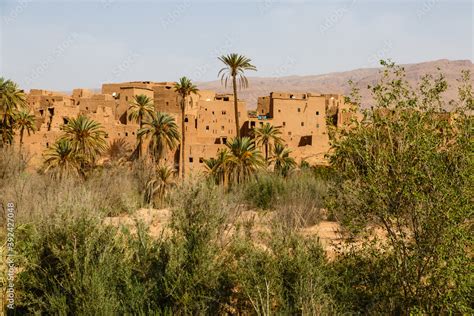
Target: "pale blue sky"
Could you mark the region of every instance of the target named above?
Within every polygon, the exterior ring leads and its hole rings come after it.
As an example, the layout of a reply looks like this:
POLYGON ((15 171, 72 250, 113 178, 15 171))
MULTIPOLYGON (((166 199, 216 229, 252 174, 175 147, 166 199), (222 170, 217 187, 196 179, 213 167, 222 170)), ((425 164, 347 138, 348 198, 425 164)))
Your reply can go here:
POLYGON ((15 80, 25 89, 40 88, 59 90, 69 90, 76 87, 98 88, 105 81, 126 81, 137 80, 172 81, 185 74, 196 81, 215 80, 220 66, 215 56, 230 52, 239 52, 252 58, 259 71, 254 75, 261 76, 311 75, 375 66, 380 58, 390 58, 399 63, 410 63, 441 59, 473 59, 473 1, 451 1, 431 0, 409 1, 276 1, 272 0, 252 1, 135 1, 107 0, 85 1, 0 0, 0 75, 15 80))

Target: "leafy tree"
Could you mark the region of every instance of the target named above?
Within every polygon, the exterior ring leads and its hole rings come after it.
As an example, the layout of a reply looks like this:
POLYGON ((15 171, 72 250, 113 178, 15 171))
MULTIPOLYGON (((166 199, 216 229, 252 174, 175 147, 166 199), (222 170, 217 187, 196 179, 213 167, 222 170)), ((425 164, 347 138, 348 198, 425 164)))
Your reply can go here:
POLYGON ((14 117, 16 112, 26 106, 26 96, 22 89, 21 91, 17 84, 10 80, 6 80, 2 77, 0 77, 0 127, 2 135, 1 140, 1 146, 4 146, 6 144, 11 144, 13 140, 14 117))
POLYGON ((76 154, 81 156, 87 164, 95 165, 96 159, 107 149, 107 145, 105 138, 106 133, 103 129, 101 124, 83 115, 79 115, 78 117, 72 119, 66 124, 61 127, 64 134, 62 138, 70 142, 76 154))
POLYGON ((279 136, 282 134, 280 128, 275 127, 268 123, 265 123, 263 126, 254 130, 255 141, 258 146, 264 146, 265 150, 265 159, 268 164, 268 158, 269 160, 268 154, 272 147, 283 142, 282 138, 279 136))
POLYGON ((286 177, 291 170, 295 168, 296 164, 295 160, 290 156, 291 151, 282 144, 276 143, 273 149, 273 156, 271 160, 274 165, 274 170, 280 174, 286 177))
POLYGON ((24 132, 26 131, 28 135, 36 130, 35 121, 35 119, 34 115, 30 114, 30 112, 25 109, 22 109, 14 114, 14 127, 20 131, 20 151, 21 149, 23 144, 23 140, 24 132))
POLYGON ((73 174, 78 175, 81 171, 81 166, 84 162, 84 158, 76 153, 72 144, 69 140, 65 139, 59 139, 48 149, 47 149, 44 155, 44 164, 45 168, 44 171, 45 173, 52 172, 55 177, 61 178, 68 174, 73 174))
POLYGON ((180 98, 181 120, 181 130, 180 159, 180 170, 181 176, 184 180, 185 170, 184 166, 185 162, 185 113, 186 109, 187 99, 192 94, 197 94, 198 90, 197 86, 193 84, 191 80, 186 77, 180 78, 178 83, 175 84, 174 89, 178 94, 180 98))
POLYGON ((255 147, 255 143, 248 137, 241 138, 235 138, 229 141, 226 145, 230 151, 224 164, 224 169, 229 176, 229 179, 233 179, 239 183, 243 182, 259 169, 264 166, 264 161, 262 155, 255 147))
POLYGON ((404 78, 404 68, 383 61, 384 68, 380 81, 370 89, 377 106, 371 110, 365 111, 363 120, 334 140, 334 154, 330 161, 341 178, 335 184, 334 197, 330 205, 336 216, 354 237, 368 232, 372 237, 365 247, 353 254, 352 258, 361 258, 356 265, 360 269, 352 275, 354 292, 363 287, 366 297, 356 296, 356 302, 371 301, 364 308, 364 312, 378 313, 390 311, 403 314, 415 313, 430 314, 472 313, 472 263, 468 254, 472 248, 472 233, 471 222, 473 206, 472 178, 473 174, 471 116, 467 115, 466 104, 472 104, 471 83, 465 75, 461 89, 461 97, 453 113, 444 113, 442 94, 448 86, 442 74, 424 76, 418 88, 412 88, 404 78), (377 228, 384 232, 384 238, 372 240, 376 236, 369 228, 377 228))
MULTIPOLYGON (((142 94, 143 95, 138 95, 134 96, 131 104, 130 102, 128 119, 136 121, 139 125, 140 130, 143 126, 143 121, 151 117, 154 111, 154 107, 152 99, 147 96, 142 94)), ((140 158, 142 151, 142 138, 138 136, 137 153, 137 157, 140 158)))
POLYGON ((255 71, 258 69, 253 65, 251 63, 251 59, 239 54, 231 53, 233 54, 225 55, 217 58, 225 64, 225 67, 219 71, 218 75, 221 79, 221 84, 222 82, 226 88, 229 79, 232 79, 233 92, 234 96, 234 109, 235 115, 236 133, 236 137, 240 137, 240 128, 238 110, 238 104, 237 85, 240 89, 248 87, 248 80, 243 73, 248 70, 255 71))
POLYGON ((158 162, 163 158, 166 151, 175 149, 180 139, 178 128, 174 118, 166 113, 156 112, 151 115, 151 120, 144 122, 144 126, 138 132, 138 136, 141 137, 150 138, 149 147, 149 152, 155 161, 158 162))

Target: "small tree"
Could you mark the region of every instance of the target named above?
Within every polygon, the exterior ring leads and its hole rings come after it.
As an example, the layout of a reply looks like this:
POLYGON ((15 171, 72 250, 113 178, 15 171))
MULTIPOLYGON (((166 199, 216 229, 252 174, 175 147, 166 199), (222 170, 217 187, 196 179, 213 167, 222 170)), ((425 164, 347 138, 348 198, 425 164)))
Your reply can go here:
POLYGON ((229 153, 226 157, 224 164, 225 173, 227 174, 229 179, 241 183, 246 180, 265 164, 262 155, 255 147, 255 143, 248 137, 244 137, 240 138, 235 138, 227 142, 226 146, 228 147, 229 153))
POLYGON ((80 155, 86 164, 94 165, 98 157, 104 153, 107 148, 107 144, 105 140, 105 136, 106 134, 101 124, 83 115, 79 115, 78 117, 72 119, 66 124, 62 126, 63 135, 62 138, 70 142, 75 154, 80 155))
POLYGON ((44 156, 44 172, 47 173, 51 172, 53 176, 60 179, 67 175, 74 174, 72 175, 77 175, 81 174, 81 166, 84 162, 83 157, 75 152, 74 148, 70 141, 65 139, 58 139, 50 148, 45 151, 44 156))
POLYGON ((278 143, 274 146, 273 153, 271 160, 274 165, 274 170, 281 175, 285 177, 289 174, 290 171, 296 167, 296 163, 294 159, 290 155, 291 151, 283 145, 278 143))
POLYGON ((26 131, 28 135, 35 132, 36 129, 35 124, 35 119, 34 115, 30 114, 26 109, 22 109, 14 114, 14 127, 19 130, 20 134, 20 151, 21 151, 23 144, 23 140, 25 130, 26 131))
POLYGON ((168 114, 159 112, 154 112, 150 121, 144 122, 144 127, 138 131, 138 136, 141 137, 150 138, 149 147, 149 154, 151 155, 155 162, 159 163, 164 156, 167 150, 175 149, 180 139, 179 130, 174 118, 168 114))
MULTIPOLYGON (((147 96, 142 94, 143 95, 138 95, 134 96, 131 104, 130 102, 128 119, 136 121, 138 124, 140 130, 143 126, 143 121, 151 117, 154 111, 153 100, 147 96)), ((141 158, 142 148, 142 137, 138 137, 138 142, 136 150, 137 158, 141 158)))
POLYGON ((472 248, 472 233, 470 227, 473 206, 472 201, 472 135, 470 131, 472 117, 466 115, 467 105, 472 105, 471 81, 465 75, 461 88, 461 99, 453 113, 444 113, 442 94, 448 86, 443 75, 423 77, 419 89, 411 88, 404 78, 404 68, 383 61, 384 68, 380 81, 371 89, 376 105, 372 110, 365 111, 365 119, 334 140, 334 154, 330 159, 341 179, 335 185, 331 208, 349 231, 354 234, 368 231, 368 227, 379 228, 385 233, 386 238, 375 243, 376 247, 360 262, 374 262, 373 267, 384 267, 376 278, 359 276, 351 279, 363 280, 364 284, 354 284, 355 288, 363 286, 366 293, 377 293, 372 299, 371 312, 390 311, 405 314, 416 312, 429 314, 470 313, 469 284, 469 258, 466 250, 472 248))
POLYGON ((20 89, 16 83, 10 80, 6 80, 2 77, 0 77, 0 129, 1 133, 0 144, 2 147, 6 144, 11 144, 13 140, 15 119, 15 113, 22 109, 26 106, 26 95, 23 90, 20 89))
POLYGON ((145 202, 149 204, 153 204, 155 200, 155 196, 158 200, 158 206, 163 207, 164 202, 167 195, 171 187, 175 186, 175 180, 174 176, 176 170, 169 166, 163 165, 156 167, 154 171, 154 175, 151 180, 149 180, 146 186, 145 197, 145 202))
POLYGON ((266 122, 263 126, 254 130, 255 140, 256 144, 264 147, 265 151, 265 159, 268 164, 269 152, 272 148, 272 147, 283 142, 281 135, 282 134, 280 128, 273 126, 266 122))

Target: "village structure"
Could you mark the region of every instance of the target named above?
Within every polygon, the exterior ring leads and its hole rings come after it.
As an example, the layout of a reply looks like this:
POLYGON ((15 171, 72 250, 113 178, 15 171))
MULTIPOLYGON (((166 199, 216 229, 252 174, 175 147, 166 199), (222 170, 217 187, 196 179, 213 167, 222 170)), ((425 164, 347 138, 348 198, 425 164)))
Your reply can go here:
MULTIPOLYGON (((109 143, 121 138, 133 147, 136 143, 138 126, 136 122, 128 120, 128 109, 135 95, 145 95, 152 99, 156 110, 168 113, 175 117, 177 125, 181 131, 181 114, 178 95, 174 90, 174 82, 159 82, 140 81, 136 82, 114 83, 104 83, 99 94, 86 89, 74 89, 71 95, 50 91, 33 89, 28 92, 27 103, 34 112, 36 119, 36 132, 24 138, 25 146, 32 155, 32 161, 37 163, 41 162, 43 152, 54 143, 61 134, 61 126, 67 123, 69 119, 83 114, 100 123, 107 134, 106 138, 109 143)), ((338 129, 347 124, 355 114, 351 109, 352 105, 345 103, 343 95, 333 94, 273 92, 266 96, 259 97, 256 110, 257 114, 249 115, 245 101, 238 100, 239 118, 242 136, 252 136, 252 129, 259 127, 266 123, 279 127, 282 133, 281 137, 289 148, 297 162, 304 160, 314 164, 327 164, 325 157, 330 147, 328 131, 328 121, 338 129)), ((212 91, 201 90, 196 94, 190 96, 187 101, 184 121, 186 137, 184 167, 186 171, 197 172, 204 170, 204 159, 214 158, 219 150, 224 148, 227 141, 236 136, 234 117, 234 100, 232 94, 218 94, 212 91)), ((167 155, 166 161, 178 168, 179 164, 179 154, 178 150, 167 155)))

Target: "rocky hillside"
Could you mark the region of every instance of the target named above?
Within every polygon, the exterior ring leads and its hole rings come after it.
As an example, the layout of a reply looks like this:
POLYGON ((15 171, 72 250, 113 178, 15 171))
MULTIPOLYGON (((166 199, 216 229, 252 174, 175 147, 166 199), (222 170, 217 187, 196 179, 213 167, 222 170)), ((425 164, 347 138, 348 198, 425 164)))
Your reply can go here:
MULTIPOLYGON (((261 77, 249 77, 250 87, 242 91, 238 98, 246 100, 248 105, 249 109, 255 108, 258 96, 268 95, 272 91, 316 92, 319 93, 338 93, 347 94, 351 91, 347 81, 352 80, 361 89, 362 101, 364 107, 368 107, 372 105, 370 94, 366 87, 377 81, 379 74, 379 68, 364 68, 343 72, 306 76, 291 76, 275 78, 261 77)), ((471 60, 460 60, 452 61, 444 59, 435 61, 404 65, 406 71, 407 79, 411 84, 416 84, 420 81, 421 76, 428 73, 435 74, 438 68, 445 74, 450 85, 448 90, 445 94, 445 99, 449 100, 457 98, 457 89, 458 85, 456 80, 460 77, 461 70, 466 69, 470 69, 474 74, 474 66, 471 60)), ((215 81, 198 83, 199 89, 208 89, 220 92, 227 92, 221 85, 220 81, 215 81)), ((231 88, 226 90, 231 93, 231 88)))

